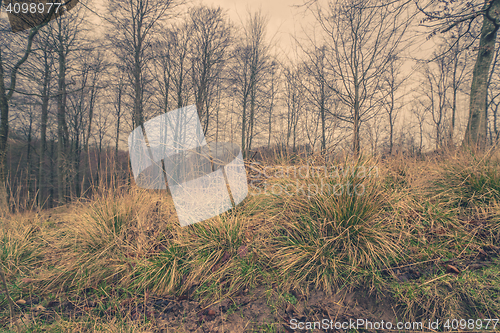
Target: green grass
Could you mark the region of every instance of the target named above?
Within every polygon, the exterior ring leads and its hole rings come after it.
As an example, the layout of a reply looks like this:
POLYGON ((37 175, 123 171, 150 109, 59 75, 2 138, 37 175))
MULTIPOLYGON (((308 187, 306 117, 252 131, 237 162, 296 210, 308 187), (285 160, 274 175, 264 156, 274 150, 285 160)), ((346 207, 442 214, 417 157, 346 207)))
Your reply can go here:
POLYGON ((494 318, 500 314, 500 265, 500 261, 496 260, 492 265, 481 270, 465 271, 458 275, 450 274, 442 270, 437 274, 423 278, 413 282, 395 283, 391 285, 391 291, 396 299, 404 317, 412 319, 424 318, 444 320, 443 319, 461 318, 466 315, 470 318, 486 318, 490 315, 494 318))
POLYGON ((440 176, 436 180, 434 184, 437 193, 441 196, 440 200, 454 207, 468 207, 482 205, 488 205, 500 199, 500 161, 497 155, 490 153, 485 155, 477 155, 471 154, 454 156, 443 162, 439 167, 440 176))
MULTIPOLYGON (((312 282, 315 288, 321 288, 330 292, 343 286, 356 287, 361 277, 366 277, 366 271, 375 272, 384 267, 401 251, 397 242, 398 231, 394 226, 387 213, 391 199, 383 190, 379 180, 370 176, 366 173, 360 174, 361 167, 369 167, 368 162, 363 163, 359 160, 354 162, 352 172, 335 179, 320 179, 331 186, 311 197, 295 196, 289 198, 285 205, 288 219, 277 222, 272 250, 276 267, 285 277, 291 288, 306 287, 312 282), (357 194, 353 191, 340 191, 330 190, 336 186, 338 190, 341 186, 364 189, 357 194)), ((313 180, 306 186, 318 183, 313 180)), ((348 163, 344 162, 346 168, 348 163)))
MULTIPOLYGON (((131 319, 126 312, 114 310, 129 301, 136 305, 149 295, 177 297, 188 294, 207 306, 245 291, 250 294, 263 285, 270 310, 270 323, 258 323, 257 331, 278 332, 281 326, 274 321, 287 305, 298 303, 294 294, 308 295, 313 289, 333 293, 341 291, 364 290, 368 295, 391 300, 400 320, 414 320, 438 318, 490 318, 500 316, 499 261, 490 252, 487 263, 478 269, 462 267, 457 275, 438 263, 450 260, 461 263, 476 262, 487 246, 493 249, 500 240, 500 156, 491 152, 482 156, 462 153, 445 157, 441 160, 421 160, 397 157, 383 162, 367 158, 337 160, 334 165, 344 171, 329 177, 320 175, 304 178, 269 178, 268 187, 290 189, 280 194, 265 192, 250 196, 235 209, 206 221, 182 229, 178 224, 171 199, 157 192, 133 190, 105 193, 89 202, 77 202, 63 210, 35 213, 14 214, 0 221, 0 260, 13 301, 38 296, 44 305, 55 299, 92 300, 97 305, 88 310, 85 318, 71 318, 60 312, 57 320, 37 321, 20 330, 26 332, 50 331, 55 332, 83 331, 144 332, 154 326, 147 318, 131 319), (416 279, 400 280, 393 267, 419 267, 422 274, 416 279), (366 171, 377 167, 377 174, 366 171)), ((9 320, 6 295, 0 293, 0 324, 7 328, 9 320)), ((288 168, 293 163, 313 164, 321 160, 299 161, 287 158, 280 161, 288 168)), ((234 304, 227 313, 244 312, 234 304)), ((16 320, 25 310, 16 307, 16 320)))

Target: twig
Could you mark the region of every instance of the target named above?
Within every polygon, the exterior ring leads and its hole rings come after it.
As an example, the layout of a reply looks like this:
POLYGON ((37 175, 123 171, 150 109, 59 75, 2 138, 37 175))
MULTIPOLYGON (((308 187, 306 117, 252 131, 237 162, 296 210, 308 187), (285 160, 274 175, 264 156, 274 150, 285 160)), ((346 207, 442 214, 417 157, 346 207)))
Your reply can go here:
POLYGON ((420 285, 422 286, 435 281, 442 278, 451 275, 447 273, 447 274, 442 275, 435 278, 431 280, 424 282, 426 283, 424 283, 420 285))

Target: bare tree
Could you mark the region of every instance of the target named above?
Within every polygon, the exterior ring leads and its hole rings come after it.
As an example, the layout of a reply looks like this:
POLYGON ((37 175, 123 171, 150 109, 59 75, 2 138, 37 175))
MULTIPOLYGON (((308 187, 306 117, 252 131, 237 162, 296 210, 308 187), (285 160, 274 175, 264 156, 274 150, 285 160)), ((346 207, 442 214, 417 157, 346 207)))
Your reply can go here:
POLYGON ((118 81, 115 86, 116 92, 115 97, 116 95, 116 100, 113 101, 114 110, 115 110, 116 129, 115 136, 116 134, 115 141, 114 163, 115 181, 116 181, 118 177, 118 157, 120 137, 120 127, 123 115, 123 99, 125 94, 125 90, 124 77, 123 73, 119 73, 118 81))
MULTIPOLYGON (((31 29, 28 35, 25 48, 22 54, 14 64, 9 73, 6 73, 4 61, 2 55, 3 49, 7 43, 7 39, 13 36, 2 33, 1 42, 0 51, 0 207, 9 207, 9 193, 7 183, 7 142, 9 130, 9 101, 12 97, 15 91, 17 75, 20 68, 28 58, 32 50, 33 39, 44 25, 40 25, 31 29), (9 75, 10 82, 8 86, 6 86, 5 76, 9 75)), ((0 29, 5 30, 2 26, 0 29)))
POLYGON ((470 94, 469 117, 467 127, 462 145, 473 150, 481 150, 485 148, 487 136, 487 100, 488 78, 494 53, 497 33, 499 27, 500 9, 500 0, 470 1, 461 0, 452 2, 431 0, 417 2, 418 7, 425 16, 428 26, 432 28, 434 34, 438 32, 446 33, 460 25, 464 27, 457 40, 470 33, 474 22, 478 19, 482 19, 482 26, 479 36, 479 43, 472 79, 470 94))
POLYGON ((270 56, 270 47, 265 39, 265 35, 267 23, 267 18, 263 16, 261 12, 257 10, 254 14, 250 14, 247 22, 244 27, 240 42, 235 47, 231 72, 231 82, 235 93, 242 109, 241 120, 241 138, 243 155, 246 156, 251 147, 253 138, 255 131, 255 120, 258 99, 265 81, 264 77, 268 72, 268 68, 271 62, 270 56))
POLYGON ((339 119, 352 124, 352 150, 355 155, 360 153, 360 128, 363 123, 375 115, 380 109, 383 96, 380 91, 381 82, 383 71, 394 55, 400 51, 405 33, 411 21, 411 16, 407 14, 406 7, 391 1, 374 1, 330 0, 325 7, 316 2, 313 11, 314 15, 326 34, 325 44, 328 48, 327 67, 331 72, 330 79, 326 81, 329 87, 349 110, 349 114, 335 114, 339 119))
POLYGON ((297 131, 299 120, 304 102, 303 96, 304 92, 301 82, 300 74, 302 69, 301 66, 296 66, 292 67, 284 68, 285 83, 284 94, 285 94, 284 99, 287 113, 286 114, 287 123, 286 140, 286 146, 290 147, 290 140, 292 137, 292 149, 295 153, 297 145, 297 131))
POLYGON ((40 44, 41 53, 38 60, 43 64, 41 96, 41 116, 40 135, 39 158, 38 190, 38 206, 43 208, 45 201, 44 193, 45 195, 45 155, 47 147, 47 133, 48 117, 50 93, 50 85, 53 73, 52 66, 54 63, 54 58, 52 55, 51 45, 46 34, 40 44))
MULTIPOLYGON (((53 45, 51 41, 50 36, 45 30, 39 32, 34 42, 34 50, 32 55, 26 62, 18 75, 19 78, 16 89, 23 98, 30 98, 35 105, 40 108, 40 111, 33 120, 39 127, 40 137, 38 151, 38 159, 37 200, 39 207, 42 207, 45 201, 46 189, 46 168, 47 128, 49 121, 49 102, 51 95, 51 81, 53 77, 53 66, 54 62, 53 45)), ((14 107, 11 111, 15 114, 24 115, 26 111, 24 107, 18 110, 14 107)), ((30 102, 26 100, 22 104, 30 102)), ((15 106, 13 104, 11 99, 11 106, 15 106)))
POLYGON ((451 88, 452 97, 451 98, 451 120, 448 133, 448 147, 455 147, 454 138, 457 120, 458 105, 457 102, 459 93, 461 92, 467 77, 468 71, 468 65, 467 60, 469 56, 469 51, 461 46, 467 42, 463 36, 462 39, 458 38, 462 33, 463 28, 460 24, 456 29, 457 35, 453 34, 450 39, 445 39, 445 40, 449 46, 450 51, 447 57, 449 65, 452 67, 451 88))
POLYGON ((171 27, 159 40, 155 45, 155 51, 157 63, 157 72, 156 76, 160 89, 161 98, 163 102, 162 108, 163 112, 169 111, 169 96, 170 90, 173 90, 172 98, 176 103, 176 107, 180 108, 186 105, 192 93, 192 87, 189 75, 190 72, 189 49, 192 36, 192 25, 185 21, 171 27))
MULTIPOLYGON (((88 55, 92 57, 85 65, 88 77, 88 82, 86 87, 82 85, 82 92, 85 92, 87 97, 86 108, 87 119, 85 128, 83 131, 83 145, 84 157, 83 168, 89 167, 89 174, 92 173, 90 162, 90 158, 89 143, 92 132, 93 119, 95 118, 94 111, 98 102, 99 96, 105 85, 110 84, 103 82, 103 75, 109 65, 104 59, 105 53, 99 50, 94 52, 88 55)), ((82 182, 84 186, 80 195, 83 195, 83 190, 86 190, 90 185, 89 180, 89 176, 86 176, 85 170, 82 182)), ((80 182, 80 177, 77 175, 77 181, 80 182)))
POLYGON ((267 146, 269 150, 271 143, 272 130, 273 118, 274 113, 273 112, 276 105, 277 95, 279 91, 279 81, 281 74, 279 70, 279 63, 276 61, 272 61, 270 65, 270 83, 268 93, 270 104, 269 102, 268 119, 268 139, 267 146))
POLYGON ((403 96, 397 94, 398 92, 408 77, 401 77, 401 70, 402 62, 397 56, 393 56, 390 60, 383 78, 383 87, 385 95, 383 109, 387 116, 389 128, 389 154, 392 155, 393 153, 394 142, 395 124, 401 108, 402 100, 403 96))
POLYGON ((109 14, 115 28, 112 33, 108 35, 108 40, 115 46, 116 54, 129 73, 134 93, 134 105, 133 114, 134 126, 141 126, 144 122, 144 111, 145 69, 148 65, 151 58, 151 46, 154 41, 156 29, 160 24, 162 20, 168 17, 169 12, 175 5, 174 0, 117 0, 109 2, 109 14))
POLYGON ((434 60, 431 64, 435 65, 435 68, 431 68, 429 65, 425 67, 424 72, 426 82, 426 86, 423 87, 423 95, 427 97, 427 101, 419 100, 422 106, 431 117, 435 131, 435 149, 437 150, 442 146, 444 137, 444 127, 447 114, 446 113, 447 109, 449 109, 448 92, 450 88, 449 79, 450 73, 450 69, 444 57, 441 57, 434 60))
POLYGON ((69 131, 66 117, 67 109, 67 76, 70 54, 76 50, 82 48, 82 32, 83 16, 76 12, 71 12, 66 15, 56 18, 54 23, 49 26, 48 33, 50 34, 54 50, 57 56, 57 76, 58 80, 56 97, 57 103, 57 130, 58 140, 57 167, 58 189, 58 202, 63 204, 66 200, 67 178, 68 174, 67 170, 70 162, 68 154, 69 152, 69 131))
POLYGON ((328 103, 332 97, 332 93, 327 83, 328 76, 327 62, 326 58, 327 54, 327 50, 326 46, 317 47, 313 45, 314 51, 305 53, 308 55, 308 61, 303 62, 306 75, 302 81, 308 97, 309 101, 319 110, 318 114, 321 122, 321 147, 322 151, 326 151, 326 121, 327 113, 329 113, 328 103))
POLYGON ((215 91, 218 80, 226 63, 227 53, 230 43, 231 32, 229 23, 220 7, 215 8, 211 8, 204 6, 201 6, 190 9, 189 16, 192 26, 191 52, 192 70, 192 78, 194 89, 194 95, 198 113, 201 121, 204 133, 207 134, 211 113, 210 106, 211 100, 215 98, 215 91))

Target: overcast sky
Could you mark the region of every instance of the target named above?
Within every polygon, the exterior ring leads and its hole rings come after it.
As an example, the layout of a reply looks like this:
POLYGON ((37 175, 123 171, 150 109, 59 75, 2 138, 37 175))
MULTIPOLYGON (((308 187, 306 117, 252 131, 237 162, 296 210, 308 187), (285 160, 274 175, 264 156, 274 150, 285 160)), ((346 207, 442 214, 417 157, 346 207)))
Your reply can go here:
POLYGON ((278 31, 289 33, 293 28, 293 13, 298 11, 291 6, 301 4, 302 0, 255 0, 251 1, 241 0, 210 0, 208 1, 200 1, 200 3, 217 5, 228 10, 230 17, 237 22, 244 19, 248 9, 254 11, 261 8, 264 13, 269 15, 269 26, 270 32, 274 32, 278 31))
POLYGON ((260 8, 263 14, 267 15, 269 20, 267 34, 268 40, 272 38, 279 43, 280 47, 287 48, 290 44, 290 35, 296 30, 300 30, 304 21, 311 19, 304 19, 303 10, 295 7, 294 6, 303 4, 303 0, 254 0, 250 1, 244 0, 205 0, 197 2, 210 5, 220 6, 228 12, 229 16, 233 22, 238 23, 246 21, 248 10, 255 11, 260 8))

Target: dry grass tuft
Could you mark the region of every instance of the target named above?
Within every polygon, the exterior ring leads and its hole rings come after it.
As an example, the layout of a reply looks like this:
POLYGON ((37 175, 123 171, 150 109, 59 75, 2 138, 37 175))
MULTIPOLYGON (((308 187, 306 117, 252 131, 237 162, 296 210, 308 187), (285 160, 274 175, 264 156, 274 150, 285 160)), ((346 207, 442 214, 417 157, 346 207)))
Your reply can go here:
MULTIPOLYGON (((500 315, 498 270, 500 265, 495 255, 500 236, 500 156, 492 152, 480 156, 457 152, 438 159, 422 159, 397 156, 381 161, 364 157, 329 160, 317 155, 306 160, 286 155, 276 155, 260 163, 270 174, 240 206, 212 219, 186 227, 180 228, 171 198, 164 193, 137 189, 101 191, 95 198, 43 213, 12 214, 0 219, 0 258, 14 299, 36 295, 44 299, 54 295, 92 296, 120 304, 124 297, 154 295, 188 295, 208 304, 260 285, 275 286, 282 292, 294 290, 305 293, 314 288, 329 292, 359 288, 392 298, 400 313, 405 319, 477 316, 488 317, 500 315), (320 167, 321 172, 304 175, 280 174, 280 171, 308 167, 320 167), (444 263, 451 263, 457 271, 448 269, 444 263)), ((42 325, 47 331, 100 331, 139 332, 145 325, 134 326, 124 319, 106 324, 98 318, 78 321, 62 319, 42 325)), ((0 303, 6 309, 7 300, 2 292, 0 303)))

